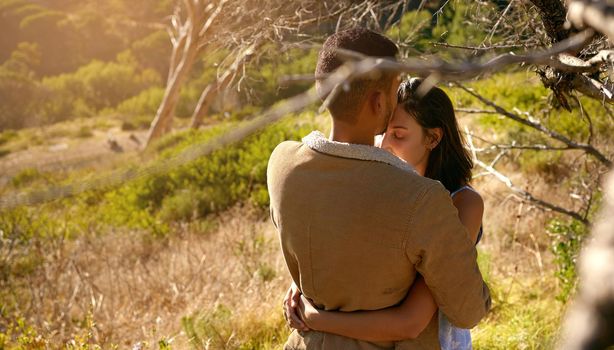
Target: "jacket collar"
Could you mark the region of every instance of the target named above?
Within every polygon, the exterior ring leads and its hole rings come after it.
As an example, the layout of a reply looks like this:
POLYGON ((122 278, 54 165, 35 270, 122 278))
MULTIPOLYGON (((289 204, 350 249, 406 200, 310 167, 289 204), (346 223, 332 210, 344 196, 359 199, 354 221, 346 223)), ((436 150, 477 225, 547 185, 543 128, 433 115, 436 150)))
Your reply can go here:
POLYGON ((302 142, 310 148, 318 152, 334 156, 346 158, 385 163, 410 172, 415 172, 414 168, 403 160, 380 148, 372 146, 357 144, 353 144, 329 140, 320 131, 314 131, 302 139, 302 142))

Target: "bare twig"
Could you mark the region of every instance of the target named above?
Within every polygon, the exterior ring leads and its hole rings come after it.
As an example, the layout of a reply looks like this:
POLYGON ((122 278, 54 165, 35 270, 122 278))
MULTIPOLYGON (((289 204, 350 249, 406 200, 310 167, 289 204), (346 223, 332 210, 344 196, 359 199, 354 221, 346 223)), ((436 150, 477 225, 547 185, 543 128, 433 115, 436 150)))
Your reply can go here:
MULTIPOLYGON (((508 188, 522 199, 547 210, 551 210, 558 213, 566 215, 583 223, 588 226, 590 223, 586 217, 577 212, 567 209, 545 200, 536 197, 528 191, 514 185, 510 178, 506 176, 494 168, 494 166, 485 163, 476 157, 474 156, 473 162, 501 182, 505 184, 508 188)), ((470 133, 466 130, 468 144, 474 155, 477 153, 470 133)))
POLYGON ((582 143, 578 143, 559 133, 544 126, 536 118, 524 118, 517 114, 510 112, 479 94, 472 89, 466 87, 458 82, 454 84, 480 101, 488 106, 493 108, 501 115, 512 120, 536 130, 552 138, 565 144, 570 148, 583 150, 594 157, 609 168, 612 166, 612 161, 606 157, 603 153, 590 144, 582 143))
MULTIPOLYGON (((402 63, 400 62, 388 61, 381 67, 384 69, 427 76, 435 73, 441 76, 441 81, 449 81, 464 80, 472 78, 486 72, 496 71, 508 65, 521 63, 530 64, 550 64, 562 69, 568 69, 572 70, 577 69, 577 67, 566 64, 554 58, 557 55, 571 50, 572 51, 584 47, 593 36, 593 30, 586 30, 576 35, 557 43, 547 50, 519 55, 511 53, 500 55, 486 62, 481 62, 465 61, 458 63, 449 63, 442 60, 434 59, 429 61, 425 61, 415 58, 409 59, 402 63)), ((349 60, 360 60, 365 59, 365 56, 358 53, 345 50, 338 50, 339 56, 344 59, 349 60)))
POLYGON ((569 146, 561 147, 557 147, 549 145, 543 144, 520 145, 513 142, 510 144, 499 144, 481 137, 480 137, 473 133, 470 133, 469 136, 480 141, 490 145, 488 148, 476 148, 475 150, 478 152, 483 152, 495 150, 525 150, 548 151, 559 151, 578 150, 569 146))
POLYGON ((445 43, 433 42, 429 42, 430 45, 449 48, 461 49, 475 51, 487 51, 499 49, 517 49, 522 48, 526 49, 529 47, 522 45, 494 45, 482 47, 476 46, 471 46, 457 45, 445 43))
POLYGON ((514 0, 511 0, 503 12, 500 16, 495 24, 487 36, 482 42, 480 46, 483 46, 487 40, 490 43, 494 34, 499 26, 501 22, 505 17, 507 13, 508 13, 514 2, 514 0))

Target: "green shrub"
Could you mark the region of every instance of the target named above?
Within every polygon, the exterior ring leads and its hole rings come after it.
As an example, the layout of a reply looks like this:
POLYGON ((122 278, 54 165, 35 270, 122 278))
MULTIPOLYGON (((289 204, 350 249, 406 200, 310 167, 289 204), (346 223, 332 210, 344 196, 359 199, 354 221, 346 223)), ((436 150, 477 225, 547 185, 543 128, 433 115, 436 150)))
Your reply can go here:
POLYGON ((53 122, 83 116, 88 116, 107 108, 114 108, 122 102, 138 94, 143 90, 161 83, 161 78, 158 73, 150 69, 140 69, 134 58, 125 52, 124 54, 118 56, 116 61, 106 62, 95 60, 73 72, 42 79, 42 85, 47 95, 46 102, 42 105, 43 113, 49 122, 53 122))
MULTIPOLYGON (((150 116, 151 120, 155 116, 165 94, 165 87, 154 86, 144 90, 138 94, 123 101, 118 105, 116 109, 119 113, 130 116, 150 116)), ((180 118, 186 118, 191 116, 201 92, 187 85, 181 91, 174 115, 180 118)))
MULTIPOLYGON (((260 208, 267 208, 269 201, 266 185, 266 168, 270 154, 280 142, 291 139, 298 140, 317 127, 312 111, 300 115, 288 117, 243 140, 176 167, 167 167, 170 159, 178 156, 185 151, 193 152, 196 144, 215 143, 218 137, 242 125, 229 122, 205 129, 197 130, 192 129, 167 135, 153 145, 146 156, 153 159, 147 164, 128 164, 122 171, 138 170, 144 167, 161 168, 162 172, 147 174, 114 188, 89 191, 77 196, 43 205, 40 214, 57 216, 57 227, 49 227, 50 234, 70 235, 81 230, 90 230, 94 227, 102 228, 107 226, 149 230, 155 236, 163 236, 169 232, 169 224, 178 221, 199 221, 211 214, 218 213, 239 202, 250 202, 260 208), (64 218, 69 225, 58 223, 64 218)), ((13 178, 11 186, 30 190, 41 182, 58 184, 87 181, 82 172, 77 172, 59 181, 39 172, 35 169, 27 169, 13 178)), ((44 225, 56 226, 56 220, 46 221, 44 225)), ((263 268, 263 278, 270 275, 263 268)), ((37 230, 32 226, 25 225, 31 230, 37 230)), ((106 175, 96 173, 96 177, 106 175)), ((39 225, 33 221, 31 225, 39 225)))
POLYGON ((28 185, 37 180, 46 179, 46 176, 37 169, 35 168, 28 168, 21 171, 14 176, 11 180, 11 186, 18 188, 28 185))
POLYGON ((262 281, 264 282, 268 282, 272 280, 276 277, 277 273, 275 269, 268 264, 264 262, 260 262, 257 269, 257 274, 262 281))
POLYGON ((0 108, 0 130, 7 128, 17 129, 35 123, 38 112, 38 100, 40 96, 40 91, 39 84, 35 77, 33 69, 38 63, 40 59, 40 53, 37 45, 31 43, 23 42, 18 45, 17 49, 12 52, 10 57, 4 63, 0 64, 0 94, 2 101, 2 108, 0 108))
POLYGON ((273 43, 261 49, 262 52, 268 52, 273 54, 261 57, 258 65, 252 65, 247 67, 247 75, 251 78, 248 80, 248 88, 242 90, 243 97, 247 99, 252 99, 258 101, 257 105, 262 106, 270 106, 282 99, 294 96, 306 90, 311 86, 311 82, 307 83, 303 82, 288 84, 280 84, 280 80, 284 77, 292 75, 313 74, 313 70, 316 65, 318 49, 305 50, 301 49, 292 49, 285 51, 280 55, 279 50, 273 43))
POLYGON ((169 58, 172 50, 171 42, 168 37, 168 33, 164 30, 158 30, 143 38, 132 43, 131 46, 131 50, 141 66, 154 69, 162 76, 168 73, 168 67, 169 63, 168 59, 159 59, 161 58, 169 58))
POLYGON ((577 284, 577 276, 576 263, 583 241, 587 234, 587 229, 583 224, 576 220, 572 220, 565 222, 555 219, 550 222, 547 229, 552 239, 551 248, 554 255, 557 268, 555 275, 559 282, 560 292, 556 299, 562 302, 567 302, 569 298, 575 291, 577 284))
POLYGON ((93 136, 93 133, 89 127, 85 126, 81 126, 77 131, 75 134, 76 137, 83 138, 88 138, 93 136))
POLYGON ((16 138, 17 138, 18 135, 16 131, 12 130, 6 130, 8 131, 1 132, 0 135, 0 145, 3 145, 16 138))
POLYGON ((127 99, 122 102, 117 106, 116 110, 121 113, 131 115, 149 115, 154 116, 164 96, 164 88, 160 87, 152 87, 142 91, 137 95, 127 99))
POLYGON ((123 121, 121 125, 121 130, 124 131, 132 131, 137 129, 137 127, 130 121, 123 121))
POLYGON ((7 328, 0 330, 0 349, 14 350, 29 349, 45 349, 49 346, 48 342, 39 335, 35 329, 22 318, 18 318, 17 320, 10 322, 7 328))
MULTIPOLYGON (((102 221, 122 226, 149 228, 164 231, 167 224, 176 221, 188 221, 204 217, 224 210, 237 202, 248 201, 261 208, 268 206, 269 200, 266 188, 266 169, 270 153, 281 142, 288 139, 300 139, 316 127, 310 112, 272 125, 236 144, 228 146, 183 165, 168 169, 162 173, 147 176, 128 183, 105 194, 97 209, 102 221)), ((169 160, 199 143, 215 142, 215 138, 241 125, 232 123, 225 123, 203 130, 189 130, 168 135, 153 145, 152 149, 160 154, 151 165, 163 165, 169 160)))
POLYGON ((153 120, 153 115, 142 115, 144 116, 124 117, 120 128, 124 131, 143 130, 149 129, 153 120))
POLYGON ((523 173, 528 174, 535 174, 544 176, 547 180, 552 181, 564 179, 569 174, 570 168, 563 162, 563 153, 560 151, 552 151, 548 152, 527 150, 529 151, 522 152, 518 158, 518 162, 523 173))
POLYGON ((432 30, 431 26, 432 20, 432 15, 429 11, 423 10, 421 11, 409 11, 403 15, 399 23, 388 30, 387 36, 398 42, 411 42, 413 48, 420 51, 424 51, 433 46, 428 42, 432 41, 432 30))
POLYGON ((201 205, 200 199, 204 197, 201 191, 194 189, 183 189, 172 195, 164 198, 159 213, 160 218, 166 222, 183 221, 189 221, 199 216, 198 210, 201 205))

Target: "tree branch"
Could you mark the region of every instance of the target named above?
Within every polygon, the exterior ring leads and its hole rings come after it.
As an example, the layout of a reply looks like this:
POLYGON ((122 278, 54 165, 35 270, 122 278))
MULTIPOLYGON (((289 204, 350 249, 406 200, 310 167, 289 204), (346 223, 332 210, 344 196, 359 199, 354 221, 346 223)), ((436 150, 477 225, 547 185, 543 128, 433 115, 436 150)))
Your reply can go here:
POLYGON ((493 108, 501 115, 519 123, 532 128, 554 139, 563 143, 571 148, 583 150, 594 157, 603 164, 609 168, 612 166, 612 161, 609 159, 602 153, 591 145, 589 144, 575 142, 563 135, 542 125, 537 119, 533 118, 527 119, 508 111, 477 93, 472 89, 470 89, 459 83, 453 83, 455 85, 476 98, 488 106, 493 108))
POLYGON ((494 166, 487 164, 480 160, 475 156, 477 153, 470 133, 466 129, 467 141, 469 146, 474 157, 473 162, 482 168, 489 174, 494 176, 498 180, 506 185, 514 193, 527 202, 534 204, 542 208, 566 215, 581 222, 589 227, 590 223, 584 216, 579 213, 562 207, 542 199, 536 197, 532 194, 514 185, 510 178, 506 176, 494 168, 494 166))

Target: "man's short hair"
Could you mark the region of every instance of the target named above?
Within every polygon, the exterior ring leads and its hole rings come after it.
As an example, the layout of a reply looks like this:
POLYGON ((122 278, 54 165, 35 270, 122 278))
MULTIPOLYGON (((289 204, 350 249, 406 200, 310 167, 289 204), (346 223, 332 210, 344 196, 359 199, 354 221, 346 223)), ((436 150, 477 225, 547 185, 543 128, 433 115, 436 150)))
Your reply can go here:
MULTIPOLYGON (((364 28, 357 27, 335 33, 327 39, 319 53, 316 71, 316 85, 319 89, 320 82, 342 65, 344 61, 338 57, 338 49, 353 51, 367 56, 394 59, 398 53, 398 48, 391 40, 380 34, 364 28)), ((340 90, 328 106, 333 118, 352 121, 357 113, 360 105, 359 101, 363 101, 370 90, 379 88, 386 89, 390 88, 394 74, 390 73, 383 73, 376 79, 362 78, 353 80, 349 85, 349 91, 340 90)))

